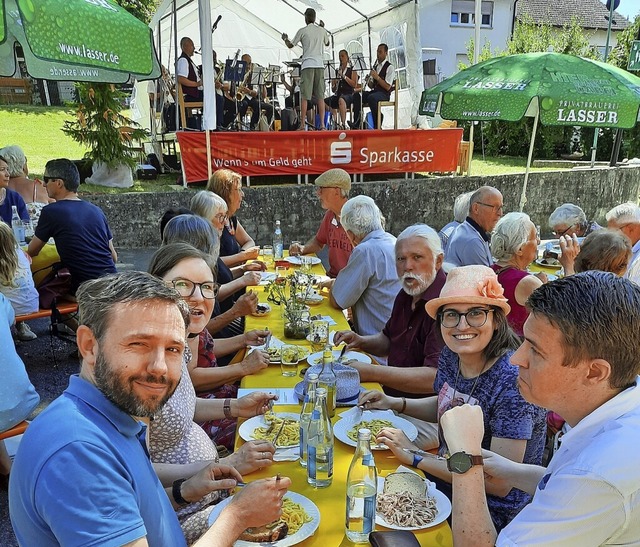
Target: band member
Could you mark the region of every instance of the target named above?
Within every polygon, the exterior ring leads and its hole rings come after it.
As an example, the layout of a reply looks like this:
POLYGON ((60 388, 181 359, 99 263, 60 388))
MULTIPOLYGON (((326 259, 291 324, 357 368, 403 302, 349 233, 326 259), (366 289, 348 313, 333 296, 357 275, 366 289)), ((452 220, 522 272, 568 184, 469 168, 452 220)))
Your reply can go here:
POLYGON ((379 101, 389 101, 393 85, 395 71, 395 67, 387 60, 388 48, 387 44, 381 43, 377 49, 377 59, 365 82, 361 98, 357 93, 354 97, 354 111, 357 119, 351 124, 352 129, 359 128, 362 114, 362 101, 366 102, 371 110, 373 120, 374 128, 378 130, 377 123, 377 118, 379 101), (368 85, 371 91, 364 91, 368 85))
POLYGON ((257 86, 261 89, 255 89, 251 83, 251 79, 253 72, 253 66, 251 56, 245 53, 241 58, 247 65, 247 71, 243 82, 238 86, 237 91, 238 111, 243 117, 246 113, 248 108, 252 107, 252 112, 250 124, 250 130, 256 130, 259 121, 261 110, 265 111, 266 116, 270 124, 273 119, 274 110, 272 105, 265 101, 266 97, 266 91, 263 85, 257 86), (257 98, 260 92, 260 99, 257 98))
POLYGON ((216 120, 217 128, 220 129, 224 126, 224 114, 225 100, 224 93, 229 91, 230 87, 229 84, 223 81, 224 75, 224 65, 219 65, 217 59, 217 52, 213 49, 213 61, 215 76, 214 82, 216 91, 215 99, 216 101, 216 120))
POLYGON ((332 90, 334 94, 323 101, 332 109, 332 113, 335 117, 336 113, 336 109, 339 109, 340 117, 339 129, 344 129, 346 125, 346 109, 353 103, 354 89, 357 85, 358 75, 349 65, 350 64, 348 52, 344 49, 339 52, 340 65, 337 71, 337 78, 332 81, 332 90))
POLYGON ((182 52, 176 63, 176 67, 177 81, 181 84, 184 95, 185 102, 199 102, 203 100, 203 94, 201 77, 198 68, 195 64, 192 59, 195 49, 193 41, 188 37, 183 37, 180 41, 182 52))
POLYGON ((318 111, 320 118, 320 129, 325 129, 324 121, 325 113, 325 104, 323 100, 325 87, 324 80, 324 46, 329 46, 329 36, 324 27, 324 23, 320 20, 319 24, 315 26, 316 14, 315 9, 309 8, 304 13, 306 26, 298 30, 292 42, 286 33, 282 33, 282 38, 287 47, 291 49, 299 42, 302 46, 302 65, 300 86, 301 102, 301 112, 307 112, 307 102, 315 95, 318 99, 318 111))
MULTIPOLYGON (((281 74, 281 81, 289 94, 285 99, 285 108, 291 110, 295 115, 291 125, 295 125, 295 130, 300 126, 299 121, 300 109, 301 103, 299 82, 300 78, 299 76, 291 75, 291 82, 287 82, 285 75, 281 74)), ((311 126, 313 126, 313 108, 316 107, 318 102, 316 97, 312 96, 311 100, 307 102, 307 109, 306 113, 307 123, 311 126)))

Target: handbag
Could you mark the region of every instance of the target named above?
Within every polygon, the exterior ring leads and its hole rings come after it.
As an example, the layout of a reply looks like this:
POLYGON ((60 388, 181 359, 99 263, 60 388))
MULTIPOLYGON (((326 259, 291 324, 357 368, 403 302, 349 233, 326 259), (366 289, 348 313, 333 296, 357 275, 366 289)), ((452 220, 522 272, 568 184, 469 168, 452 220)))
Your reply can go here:
POLYGON ((60 263, 56 263, 51 266, 51 270, 37 287, 39 295, 39 305, 41 309, 52 309, 58 298, 71 294, 71 274, 69 270, 60 263))

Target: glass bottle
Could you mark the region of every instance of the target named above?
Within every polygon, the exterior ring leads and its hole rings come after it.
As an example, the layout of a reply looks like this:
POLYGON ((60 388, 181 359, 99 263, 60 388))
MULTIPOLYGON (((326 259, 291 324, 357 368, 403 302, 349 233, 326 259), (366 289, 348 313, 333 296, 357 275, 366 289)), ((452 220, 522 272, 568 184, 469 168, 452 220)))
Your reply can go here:
POLYGON ((279 220, 276 220, 274 233, 273 238, 273 251, 275 260, 281 260, 283 257, 283 237, 279 220))
POLYGON ((300 463, 303 467, 307 467, 307 441, 309 426, 312 414, 316 401, 316 389, 318 381, 318 374, 312 373, 308 373, 308 385, 301 412, 299 421, 300 425, 300 463))
POLYGON ((19 245, 26 245, 25 234, 25 229, 24 224, 18 213, 17 206, 12 206, 12 213, 11 224, 14 235, 19 245))
POLYGON ((327 394, 326 389, 319 386, 316 390, 316 404, 312 413, 308 431, 307 452, 307 479, 309 483, 317 488, 327 487, 332 483, 333 469, 333 461, 334 439, 331 423, 328 415, 326 402, 327 394))
POLYGON ((349 540, 355 543, 368 543, 369 533, 375 529, 376 500, 377 490, 377 472, 370 445, 371 433, 369 429, 363 428, 358 430, 358 441, 357 448, 349 468, 347 479, 346 518, 346 535, 349 540))
POLYGON ((323 354, 323 362, 319 377, 318 386, 326 388, 327 392, 327 407, 330 418, 334 417, 335 414, 337 390, 337 378, 333 368, 333 353, 330 345, 326 345, 323 354))

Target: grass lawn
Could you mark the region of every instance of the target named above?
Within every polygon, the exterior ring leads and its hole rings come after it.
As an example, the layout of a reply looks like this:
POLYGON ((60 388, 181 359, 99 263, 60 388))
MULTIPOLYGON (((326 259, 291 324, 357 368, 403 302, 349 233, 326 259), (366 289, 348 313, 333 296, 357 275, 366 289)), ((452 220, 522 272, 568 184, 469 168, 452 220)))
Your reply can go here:
MULTIPOLYGON (((42 176, 46 162, 51 159, 65 157, 71 159, 81 159, 87 150, 61 131, 66 120, 74 120, 75 109, 68 107, 16 106, 0 106, 0 147, 16 143, 25 151, 32 176, 42 176)), ((483 159, 477 152, 473 158, 471 166, 471 175, 486 176, 524 172, 527 158, 500 157, 483 159)), ((109 193, 146 192, 175 190, 176 175, 161 175, 156 181, 134 181, 134 186, 127 189, 109 188, 84 183, 80 188, 81 193, 109 193)), ((536 168, 535 171, 544 170, 551 170, 555 168, 536 168)), ((277 182, 277 176, 269 181, 277 182)))

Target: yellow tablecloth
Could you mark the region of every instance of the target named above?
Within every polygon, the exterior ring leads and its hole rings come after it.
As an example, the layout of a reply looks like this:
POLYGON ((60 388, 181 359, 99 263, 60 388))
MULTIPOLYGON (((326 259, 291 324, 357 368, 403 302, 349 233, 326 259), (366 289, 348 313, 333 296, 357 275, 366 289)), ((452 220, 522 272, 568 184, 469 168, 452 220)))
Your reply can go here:
MULTIPOLYGON (((345 536, 344 532, 346 511, 346 477, 355 449, 335 439, 333 483, 328 488, 317 489, 307 484, 306 471, 298 462, 276 462, 270 468, 253 473, 245 478, 250 481, 259 478, 273 476, 278 473, 291 478, 292 482, 291 490, 303 495, 312 500, 319 508, 321 515, 320 526, 314 535, 300 544, 302 546, 332 547, 353 545, 345 536)), ((298 376, 294 377, 282 377, 279 365, 272 365, 256 374, 244 377, 240 386, 244 388, 258 388, 293 387, 302 379, 298 376)), ((275 336, 288 343, 311 346, 306 340, 284 340, 283 323, 279 307, 271 304, 272 310, 269 315, 258 318, 246 317, 246 330, 268 326, 275 336)), ((450 526, 445 522, 439 525, 415 533, 422 546, 453 546, 450 526)), ((342 312, 332 309, 326 297, 322 304, 311 308, 311 313, 331 316, 337 323, 330 330, 340 330, 349 329, 348 324, 342 312)), ((393 471, 401 464, 389 451, 376 451, 374 455, 379 476, 384 476, 393 471)), ((276 405, 275 412, 300 412, 302 406, 298 405, 276 405)), ((257 287, 260 302, 266 302, 267 297, 262 287, 257 287)), ((366 389, 380 388, 379 384, 363 384, 366 389)), ((314 273, 324 273, 319 265, 314 268, 314 273)), ((337 421, 339 413, 347 409, 339 408, 333 421, 337 421)), ((243 445, 243 441, 238 437, 236 441, 237 446, 243 445)), ((377 525, 376 530, 385 530, 377 525)))

